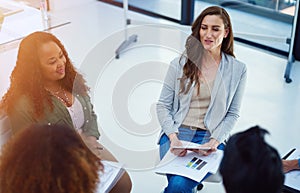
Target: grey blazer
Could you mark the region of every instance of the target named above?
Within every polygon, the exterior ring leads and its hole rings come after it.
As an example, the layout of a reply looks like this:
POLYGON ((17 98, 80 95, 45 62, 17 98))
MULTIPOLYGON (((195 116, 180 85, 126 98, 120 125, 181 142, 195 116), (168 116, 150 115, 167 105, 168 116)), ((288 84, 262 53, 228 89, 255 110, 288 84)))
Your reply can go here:
MULTIPOLYGON (((211 101, 204 119, 204 124, 211 134, 211 138, 217 139, 219 142, 223 142, 228 137, 236 122, 239 116, 242 98, 243 95, 247 77, 247 70, 246 65, 233 57, 222 52, 222 58, 219 67, 212 90, 211 97, 211 101)), ((183 71, 183 67, 185 63, 185 59, 180 60, 180 57, 174 59, 171 63, 165 78, 160 97, 156 107, 158 119, 160 123, 162 130, 160 137, 164 132, 167 136, 172 133, 178 133, 178 129, 182 123, 188 111, 193 91, 195 87, 195 83, 193 83, 191 88, 187 94, 179 94, 180 88, 180 81, 177 79, 182 77, 183 71)))

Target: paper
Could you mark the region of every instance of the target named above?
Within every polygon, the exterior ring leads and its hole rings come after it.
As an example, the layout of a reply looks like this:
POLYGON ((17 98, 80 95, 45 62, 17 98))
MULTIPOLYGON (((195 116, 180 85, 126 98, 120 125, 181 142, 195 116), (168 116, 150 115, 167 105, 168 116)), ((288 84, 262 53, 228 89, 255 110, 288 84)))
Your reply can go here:
POLYGON ((104 167, 104 172, 101 172, 99 173, 100 183, 97 188, 97 193, 107 193, 111 190, 121 177, 124 174, 125 170, 123 169, 123 165, 117 162, 105 161, 101 161, 104 167))
MULTIPOLYGON (((285 180, 284 185, 285 185, 292 188, 300 191, 300 170, 293 170, 295 171, 291 171, 285 174, 285 180)), ((298 149, 296 149, 288 158, 288 160, 295 159, 299 159, 300 157, 300 150, 298 149)))
POLYGON ((190 151, 188 151, 187 155, 183 157, 179 157, 170 152, 170 149, 165 156, 157 166, 155 170, 156 173, 161 174, 172 174, 184 176, 199 182, 205 177, 208 172, 212 173, 216 173, 218 169, 220 163, 223 156, 223 151, 219 150, 216 151, 207 156, 202 156, 194 152, 190 151))
POLYGON ((180 149, 184 149, 193 150, 191 149, 200 150, 209 150, 212 148, 208 147, 202 146, 199 144, 187 141, 180 141, 182 142, 182 146, 174 146, 171 148, 180 149))

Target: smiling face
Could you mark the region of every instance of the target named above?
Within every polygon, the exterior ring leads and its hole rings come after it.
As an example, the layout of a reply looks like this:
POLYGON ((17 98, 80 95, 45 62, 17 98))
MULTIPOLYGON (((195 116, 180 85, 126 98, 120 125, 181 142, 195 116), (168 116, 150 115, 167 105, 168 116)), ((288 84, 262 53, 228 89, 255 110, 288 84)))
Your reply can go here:
POLYGON ((199 33, 200 37, 200 40, 204 48, 214 54, 218 54, 219 55, 221 51, 221 47, 223 40, 223 38, 226 38, 228 34, 228 29, 225 29, 224 23, 220 16, 218 15, 206 15, 203 19, 201 25, 199 33))
POLYGON ((65 76, 65 72, 66 58, 61 49, 57 44, 52 41, 50 41, 42 44, 39 49, 39 57, 41 66, 41 70, 44 80, 45 84, 53 82, 55 82, 64 78, 65 76))

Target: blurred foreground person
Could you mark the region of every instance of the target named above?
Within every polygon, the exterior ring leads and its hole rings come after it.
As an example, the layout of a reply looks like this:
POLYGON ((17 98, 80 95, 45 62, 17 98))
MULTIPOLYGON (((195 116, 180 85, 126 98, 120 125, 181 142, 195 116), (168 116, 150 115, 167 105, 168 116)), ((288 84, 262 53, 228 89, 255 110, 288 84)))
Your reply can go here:
POLYGON ((0 158, 0 193, 94 193, 99 182, 98 172, 104 169, 100 159, 89 150, 76 131, 64 126, 34 125, 19 132, 15 135, 3 146, 0 158))
POLYGON ((284 179, 284 175, 282 169, 282 164, 281 159, 276 149, 275 149, 265 142, 264 135, 269 132, 257 126, 255 126, 245 131, 237 133, 230 138, 225 148, 223 158, 220 167, 220 172, 223 178, 223 182, 226 192, 227 193, 280 193, 283 187, 284 179))

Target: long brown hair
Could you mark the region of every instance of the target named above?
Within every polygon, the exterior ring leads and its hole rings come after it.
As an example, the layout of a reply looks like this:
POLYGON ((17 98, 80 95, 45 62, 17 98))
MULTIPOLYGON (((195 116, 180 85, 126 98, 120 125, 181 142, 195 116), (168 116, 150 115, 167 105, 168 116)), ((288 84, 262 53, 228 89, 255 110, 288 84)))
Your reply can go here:
POLYGON ((45 43, 52 42, 56 43, 62 51, 66 59, 66 74, 64 78, 60 82, 63 88, 68 91, 82 95, 87 95, 89 88, 85 85, 85 81, 82 75, 77 72, 70 59, 66 50, 61 42, 55 36, 50 33, 44 32, 34 32, 26 37, 22 40, 19 47, 16 65, 10 77, 10 88, 3 97, 0 106, 8 114, 12 113, 15 105, 19 100, 21 96, 26 96, 33 108, 32 116, 35 118, 43 118, 44 114, 44 107, 49 104, 52 110, 53 106, 51 99, 51 97, 45 89, 44 87, 42 74, 40 69, 40 65, 39 54, 38 50, 41 45, 45 43))
POLYGON ((194 81, 198 85, 200 85, 198 71, 199 73, 199 64, 203 58, 203 57, 208 56, 207 51, 203 47, 200 41, 200 34, 199 34, 202 22, 205 16, 210 15, 216 15, 220 16, 224 23, 225 29, 229 30, 226 38, 224 38, 221 47, 221 51, 225 53, 234 57, 233 46, 233 39, 234 41, 232 27, 230 17, 226 10, 220 7, 216 6, 212 6, 207 8, 203 11, 201 13, 196 19, 193 23, 191 28, 192 32, 189 36, 186 41, 185 47, 185 51, 181 58, 182 59, 186 57, 187 59, 183 69, 183 75, 180 79, 180 89, 181 89, 180 93, 186 94, 189 90, 194 81), (186 80, 190 80, 187 86, 185 86, 186 80))
POLYGON ((94 193, 99 180, 98 172, 103 171, 103 166, 99 158, 91 152, 74 129, 64 126, 33 125, 19 132, 10 139, 3 147, 0 158, 0 193, 51 193, 94 193))

